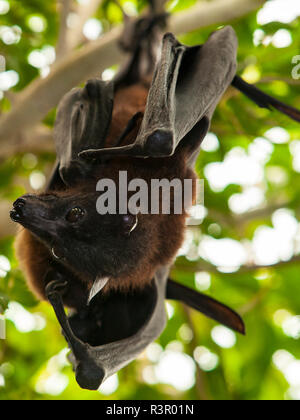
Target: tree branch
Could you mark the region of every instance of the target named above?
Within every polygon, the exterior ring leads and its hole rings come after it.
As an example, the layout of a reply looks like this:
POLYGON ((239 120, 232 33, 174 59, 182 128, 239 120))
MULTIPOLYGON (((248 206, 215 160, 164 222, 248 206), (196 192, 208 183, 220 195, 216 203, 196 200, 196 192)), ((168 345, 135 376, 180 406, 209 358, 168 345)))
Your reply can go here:
POLYGON ((254 264, 250 265, 244 265, 240 267, 240 269, 232 273, 221 273, 216 266, 204 260, 201 260, 193 263, 187 262, 189 263, 184 263, 177 261, 172 268, 172 272, 176 275, 176 272, 187 272, 194 273, 204 271, 230 276, 238 274, 242 274, 251 272, 263 269, 276 269, 284 267, 291 265, 300 263, 300 255, 296 255, 289 260, 285 261, 281 261, 277 263, 269 265, 258 265, 254 264))
POLYGON ((70 12, 71 8, 72 0, 59 0, 58 4, 60 19, 60 25, 58 39, 56 49, 56 59, 57 61, 61 59, 69 50, 69 48, 67 40, 68 29, 67 24, 67 18, 70 12))
POLYGON ((283 201, 275 202, 268 203, 268 205, 257 209, 248 211, 242 214, 226 213, 223 212, 214 208, 208 209, 208 217, 215 221, 221 225, 229 229, 235 229, 245 227, 243 226, 252 221, 257 220, 269 219, 273 213, 280 209, 292 209, 295 213, 297 217, 300 217, 300 207, 299 200, 291 200, 287 201, 283 201))
MULTIPOLYGON (((48 77, 44 79, 38 79, 34 81, 18 95, 16 104, 10 112, 2 115, 0 119, 0 141, 3 145, 9 143, 11 137, 42 120, 45 115, 57 104, 63 95, 72 88, 88 78, 101 73, 105 69, 122 61, 123 56, 118 47, 118 40, 122 32, 122 25, 115 28, 98 40, 88 44, 81 50, 73 52, 53 66, 48 77)), ((216 0, 212 2, 202 2, 187 10, 169 18, 168 29, 176 34, 184 33, 214 24, 222 24, 257 9, 265 0, 216 0)))
POLYGON ((281 77, 277 75, 270 75, 268 76, 266 75, 257 82, 257 84, 265 84, 275 81, 281 81, 289 85, 294 86, 300 86, 300 80, 296 80, 288 77, 281 77))
POLYGON ((68 30, 67 35, 67 40, 68 50, 72 50, 75 48, 85 40, 83 33, 83 27, 86 21, 92 16, 96 13, 102 2, 102 0, 91 0, 86 3, 85 2, 77 4, 77 9, 76 13, 78 16, 78 22, 75 28, 68 30))
POLYGON ((172 15, 169 24, 168 30, 176 34, 180 34, 217 24, 224 24, 247 14, 257 9, 266 2, 263 0, 215 0, 208 2, 199 2, 193 7, 177 14, 172 15))
POLYGON ((86 45, 84 49, 75 52, 71 54, 65 59, 60 61, 53 66, 48 77, 44 79, 38 79, 34 81, 23 91, 18 96, 18 100, 15 107, 8 114, 3 114, 0 120, 0 142, 6 144, 10 141, 10 137, 26 129, 42 120, 51 109, 56 106, 63 95, 83 80, 96 75, 100 75, 103 70, 109 67, 116 61, 121 61, 122 55, 117 45, 117 41, 121 33, 121 27, 117 27, 99 40, 86 45))
POLYGON ((40 154, 45 152, 50 153, 54 152, 54 143, 53 139, 52 130, 42 125, 41 125, 31 130, 28 130, 21 134, 17 134, 5 147, 0 149, 0 163, 14 155, 27 153, 40 154))
POLYGON ((233 215, 232 217, 232 221, 234 225, 243 225, 254 220, 269 218, 275 211, 283 208, 287 208, 294 207, 294 203, 290 201, 284 201, 286 202, 282 202, 270 204, 268 206, 254 210, 246 212, 246 213, 238 215, 233 215))

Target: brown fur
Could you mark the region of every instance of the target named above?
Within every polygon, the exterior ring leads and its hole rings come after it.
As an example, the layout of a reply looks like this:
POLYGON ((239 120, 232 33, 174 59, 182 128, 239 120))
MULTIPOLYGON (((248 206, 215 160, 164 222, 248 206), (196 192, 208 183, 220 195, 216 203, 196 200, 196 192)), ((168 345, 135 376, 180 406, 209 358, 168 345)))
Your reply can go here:
MULTIPOLYGON (((118 289, 124 291, 143 287, 150 282, 159 266, 172 263, 175 256, 183 241, 186 215, 160 215, 139 215, 139 223, 146 232, 146 238, 149 250, 140 261, 136 261, 136 267, 129 275, 111 279, 105 288, 105 292, 118 289)), ((143 178, 150 186, 151 178, 161 179, 165 178, 170 179, 177 178, 181 179, 188 178, 195 179, 195 174, 185 166, 184 156, 175 153, 173 157, 154 159, 136 159, 124 158, 114 159, 115 164, 110 168, 101 171, 101 177, 117 178, 120 170, 127 170, 129 178, 143 178)), ((29 287, 39 299, 45 299, 45 274, 49 269, 53 258, 47 248, 26 229, 22 229, 19 233, 16 242, 16 250, 20 265, 25 274, 29 287)), ((138 84, 118 91, 115 96, 112 122, 107 141, 107 146, 113 145, 126 126, 130 118, 137 112, 144 112, 148 91, 144 84, 138 84)), ((132 143, 137 135, 138 127, 126 140, 124 144, 132 143)))
POLYGON ((28 286, 37 298, 42 300, 45 299, 45 289, 44 278, 48 267, 52 257, 48 250, 28 229, 21 228, 18 233, 15 243, 16 255, 21 269, 25 275, 28 286))

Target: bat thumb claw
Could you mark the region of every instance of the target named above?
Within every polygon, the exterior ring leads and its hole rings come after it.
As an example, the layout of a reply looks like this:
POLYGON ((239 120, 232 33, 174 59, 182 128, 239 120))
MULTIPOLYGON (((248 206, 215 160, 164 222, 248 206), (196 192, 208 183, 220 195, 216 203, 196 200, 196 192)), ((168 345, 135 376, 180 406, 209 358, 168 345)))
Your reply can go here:
POLYGON ((159 129, 153 132, 146 140, 146 145, 145 149, 149 155, 149 156, 154 157, 163 157, 172 155, 174 151, 174 147, 173 132, 159 129))
POLYGON ((94 151, 83 151, 78 154, 78 157, 86 160, 90 160, 94 159, 94 151))

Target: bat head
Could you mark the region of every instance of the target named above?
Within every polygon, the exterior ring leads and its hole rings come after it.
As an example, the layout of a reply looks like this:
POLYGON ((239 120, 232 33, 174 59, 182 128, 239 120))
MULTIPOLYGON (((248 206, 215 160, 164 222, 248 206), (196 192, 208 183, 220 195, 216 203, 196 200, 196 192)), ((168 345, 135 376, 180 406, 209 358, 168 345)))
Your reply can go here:
MULTIPOLYGON (((132 236, 138 225, 138 216, 129 214, 122 215, 114 214, 99 215, 96 206, 97 197, 96 192, 92 193, 77 190, 75 194, 59 194, 25 195, 16 201, 11 212, 11 218, 30 231, 43 242, 55 258, 79 273, 89 274, 92 278, 110 276, 117 276, 124 271, 130 269, 130 260, 125 249, 132 249, 133 241, 132 236)), ((134 249, 135 253, 139 254, 138 249, 134 249)))
MULTIPOLYGON (((139 159, 134 163, 132 159, 123 159, 121 164, 117 159, 108 165, 97 169, 102 174, 99 182, 92 178, 83 181, 71 189, 35 195, 26 195, 21 197, 14 203, 11 218, 28 230, 45 245, 54 260, 68 269, 89 285, 91 297, 98 293, 107 283, 106 290, 110 288, 122 290, 134 289, 150 283, 158 267, 171 262, 182 242, 184 235, 186 214, 184 207, 175 215, 172 196, 170 200, 170 207, 164 214, 159 202, 158 212, 152 212, 151 201, 151 179, 155 177, 161 178, 174 176, 174 166, 179 178, 192 173, 186 173, 186 169, 180 156, 168 157, 168 165, 164 165, 156 159, 150 160, 146 164, 139 159), (125 187, 129 189, 130 181, 139 180, 147 187, 146 196, 149 206, 145 211, 131 211, 130 200, 134 198, 134 191, 127 191, 127 209, 120 211, 119 205, 122 201, 120 185, 122 181, 119 175, 125 173, 129 176, 125 187), (98 184, 104 180, 115 183, 115 207, 102 210, 104 192, 100 191, 98 184)), ((158 198, 162 198, 162 190, 158 198)))

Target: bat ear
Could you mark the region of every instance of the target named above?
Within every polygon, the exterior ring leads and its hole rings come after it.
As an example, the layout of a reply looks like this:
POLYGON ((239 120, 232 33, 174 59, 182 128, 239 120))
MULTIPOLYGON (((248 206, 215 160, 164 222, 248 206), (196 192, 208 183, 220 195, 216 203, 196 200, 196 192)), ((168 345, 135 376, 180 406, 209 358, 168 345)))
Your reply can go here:
POLYGON ((163 38, 161 56, 156 67, 148 96, 146 108, 141 126, 135 142, 131 145, 115 148, 109 148, 97 150, 87 150, 80 154, 81 157, 97 159, 104 155, 123 155, 139 157, 160 157, 171 156, 182 141, 191 133, 191 137, 196 138, 197 131, 202 137, 197 143, 200 144, 208 129, 206 121, 210 121, 216 106, 224 92, 231 83, 236 72, 236 61, 237 41, 234 30, 230 27, 225 27, 211 35, 207 42, 203 46, 188 47, 180 44, 172 34, 168 33, 163 38))

